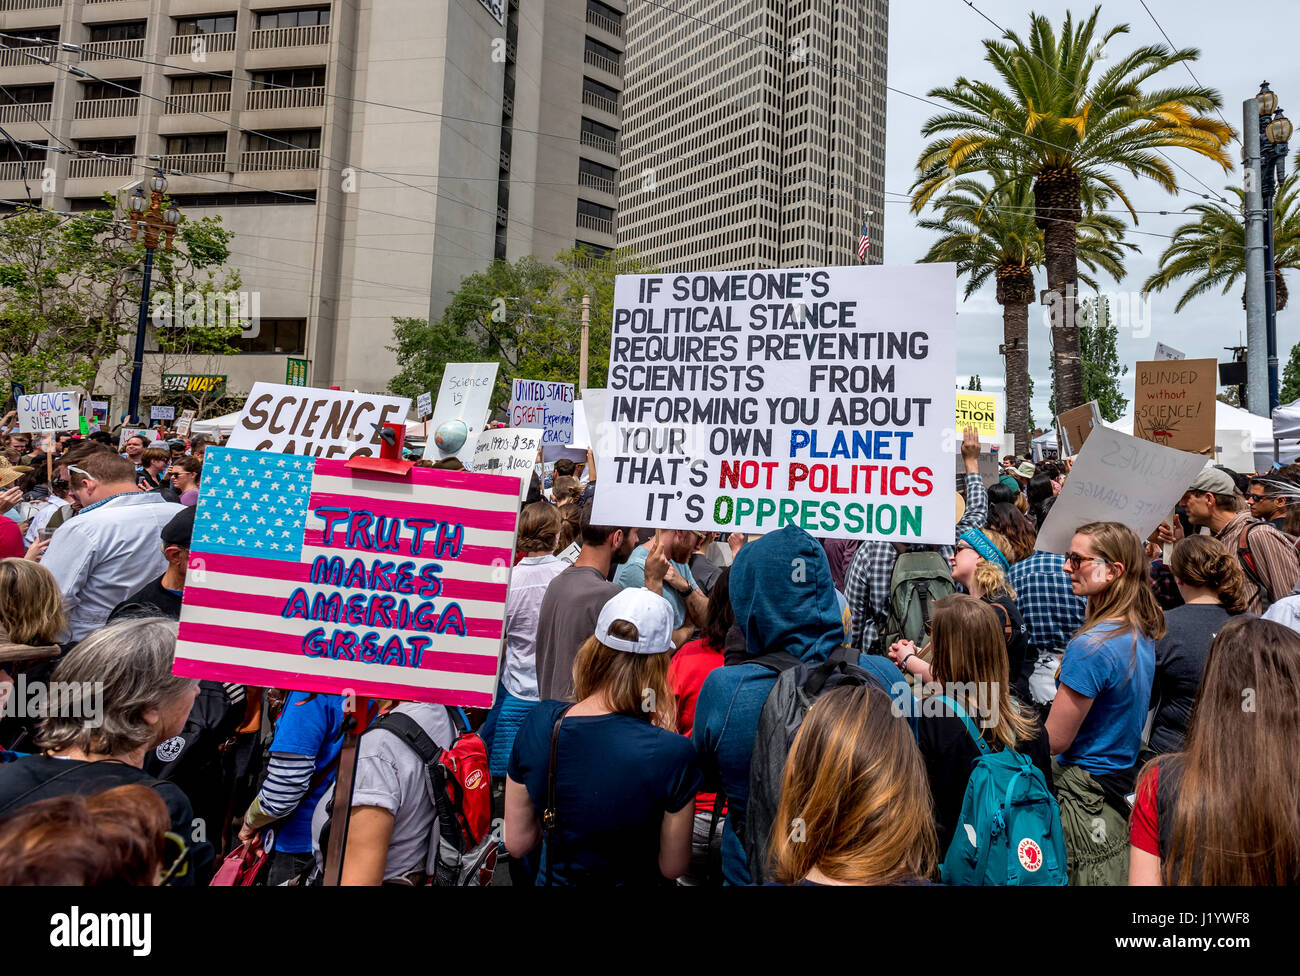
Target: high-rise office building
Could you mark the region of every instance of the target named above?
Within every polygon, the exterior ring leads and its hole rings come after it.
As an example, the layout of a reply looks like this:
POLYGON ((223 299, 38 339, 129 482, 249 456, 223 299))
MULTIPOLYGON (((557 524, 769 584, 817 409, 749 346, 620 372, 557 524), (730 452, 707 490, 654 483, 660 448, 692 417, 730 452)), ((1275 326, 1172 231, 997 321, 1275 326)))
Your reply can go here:
POLYGON ((879 261, 882 251, 888 0, 754 0, 744 3, 705 0, 691 5, 634 4, 628 15, 618 242, 666 270, 855 264, 865 216, 871 243, 868 261, 879 261))
MULTIPOLYGON (((257 335, 242 340, 243 354, 169 366, 226 376, 229 391, 242 394, 257 380, 285 382, 287 359, 307 359, 307 383, 380 391, 397 370, 390 346, 394 316, 438 316, 463 276, 530 253, 544 261, 579 243, 600 251, 613 247, 625 0, 462 0, 305 0, 0 0, 0 89, 0 125, 15 141, 0 140, 0 200, 22 200, 30 187, 44 208, 63 211, 97 207, 103 192, 121 194, 162 167, 170 195, 189 218, 217 214, 234 234, 232 263, 261 308, 257 335)), ((126 407, 120 368, 105 367, 99 382, 100 395, 114 397, 114 418, 126 407)), ((145 392, 159 383, 158 355, 146 355, 145 392)))

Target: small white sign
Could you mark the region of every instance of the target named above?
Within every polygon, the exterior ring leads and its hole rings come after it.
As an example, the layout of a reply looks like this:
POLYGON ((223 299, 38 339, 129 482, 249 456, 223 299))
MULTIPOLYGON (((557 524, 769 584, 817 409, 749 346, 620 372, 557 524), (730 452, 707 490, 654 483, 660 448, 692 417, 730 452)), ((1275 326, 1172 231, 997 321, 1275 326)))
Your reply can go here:
POLYGON ((479 436, 470 468, 473 472, 517 477, 520 481, 520 495, 521 501, 527 495, 534 469, 542 431, 529 429, 493 428, 482 432, 479 436))
POLYGON ((423 458, 434 462, 454 455, 466 465, 472 463, 477 439, 486 422, 499 365, 495 362, 482 363, 448 363, 445 367, 432 416, 429 421, 430 427, 423 458), (436 432, 441 425, 454 418, 464 422, 468 430, 465 442, 456 452, 444 452, 436 444, 436 432))
POLYGON ((432 396, 430 392, 419 393, 417 400, 417 414, 420 420, 426 420, 431 416, 433 411, 432 404, 432 396))
POLYGON ((565 446, 573 443, 575 386, 569 383, 515 379, 512 385, 512 396, 509 413, 509 423, 512 428, 543 428, 543 445, 565 446))
POLYGON ((175 413, 174 406, 166 405, 168 406, 151 406, 150 411, 150 420, 170 420, 174 419, 175 413))
POLYGON ((1181 360, 1187 358, 1185 353, 1165 344, 1161 342, 1157 342, 1154 360, 1181 360))

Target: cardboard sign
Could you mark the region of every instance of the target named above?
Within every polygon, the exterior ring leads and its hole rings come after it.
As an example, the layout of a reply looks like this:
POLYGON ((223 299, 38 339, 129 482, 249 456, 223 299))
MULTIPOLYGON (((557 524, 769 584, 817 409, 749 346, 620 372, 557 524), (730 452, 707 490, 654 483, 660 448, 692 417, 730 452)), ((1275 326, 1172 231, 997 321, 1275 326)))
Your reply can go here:
POLYGON ((159 439, 158 431, 150 428, 136 427, 124 427, 120 428, 118 448, 120 452, 124 450, 126 440, 136 436, 142 437, 147 445, 154 443, 159 439))
POLYGON ((1036 549, 1065 554, 1077 527, 1095 521, 1114 521, 1126 524, 1144 541, 1174 507, 1208 460, 1202 456, 1179 451, 1103 427, 1095 428, 1077 458, 1052 509, 1037 536, 1036 549))
POLYGON ((599 523, 764 533, 793 523, 818 536, 952 544, 955 535, 950 475, 954 450, 955 371, 954 265, 922 264, 625 276, 616 279, 605 419, 615 428, 613 455, 604 458, 592 521, 599 523))
POLYGON ((1158 361, 1183 360, 1186 358, 1186 354, 1176 349, 1161 342, 1157 342, 1154 359, 1158 361))
POLYGON ((174 406, 151 406, 150 411, 150 417, 151 421, 158 420, 170 420, 174 419, 175 413, 174 406))
POLYGON ((432 404, 432 397, 431 393, 425 392, 419 394, 417 398, 417 416, 422 420, 426 420, 431 416, 433 411, 432 404))
POLYGON ((538 430, 499 428, 482 431, 478 438, 470 469, 475 472, 518 478, 520 482, 519 496, 521 500, 527 495, 530 486, 542 433, 538 430))
POLYGON ((80 412, 79 407, 80 395, 72 390, 48 393, 26 394, 19 396, 16 402, 20 432, 29 433, 69 430, 78 431, 80 412))
POLYGON ((472 462, 477 439, 486 422, 498 369, 497 362, 484 363, 449 363, 445 366, 438 394, 429 423, 429 435, 422 458, 435 461, 455 455, 468 467, 472 462), (435 436, 440 425, 451 419, 459 419, 466 424, 468 435, 462 447, 454 452, 444 452, 436 445, 435 436))
POLYGON ((189 437, 195 417, 195 411, 191 409, 183 410, 177 425, 176 429, 178 436, 185 437, 189 437))
POLYGON ((1175 362, 1165 361, 1140 362, 1136 364, 1134 435, 1176 449, 1213 456, 1215 444, 1215 422, 1218 362, 1212 359, 1184 360, 1175 362))
POLYGON ((514 379, 512 386, 512 396, 509 412, 509 423, 512 428, 540 428, 544 431, 543 446, 564 446, 572 444, 574 429, 574 405, 575 389, 574 384, 557 382, 514 379))
POLYGON ((346 392, 257 382, 253 386, 226 445, 235 448, 322 457, 378 456, 381 445, 377 425, 402 422, 409 412, 409 398, 346 392))
POLYGON ((354 475, 345 461, 214 447, 206 452, 174 664, 176 675, 314 692, 346 694, 489 708, 496 681, 518 506, 517 481, 488 475, 414 468, 408 477, 354 475))
POLYGON ((1094 400, 1061 414, 1057 417, 1058 433, 1058 448, 1062 456, 1070 456, 1078 453, 1094 428, 1103 426, 1098 402, 1094 400))
POLYGON ((1005 398, 1003 394, 976 392, 958 389, 956 393, 956 411, 955 418, 958 431, 963 431, 968 426, 975 426, 981 441, 988 442, 996 440, 1003 432, 1005 414, 1004 409, 1005 398))

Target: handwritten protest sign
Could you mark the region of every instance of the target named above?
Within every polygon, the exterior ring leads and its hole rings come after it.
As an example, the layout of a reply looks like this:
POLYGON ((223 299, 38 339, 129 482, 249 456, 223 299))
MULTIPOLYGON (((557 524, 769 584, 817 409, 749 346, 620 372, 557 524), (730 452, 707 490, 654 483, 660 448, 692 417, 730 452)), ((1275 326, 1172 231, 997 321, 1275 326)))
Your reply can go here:
POLYGON ((574 384, 556 382, 515 379, 512 384, 512 396, 509 412, 509 423, 512 428, 541 428, 545 432, 542 441, 544 446, 554 445, 565 446, 572 442, 574 423, 574 384))
POLYGON ((1185 353, 1161 342, 1157 342, 1154 359, 1158 361, 1165 360, 1183 360, 1187 357, 1185 353))
POLYGON ((324 693, 340 693, 478 707, 491 705, 496 680, 518 505, 517 481, 488 475, 414 468, 409 478, 387 475, 355 477, 344 461, 214 447, 206 453, 173 671, 183 676, 324 693))
POLYGON ((1063 437, 1063 442, 1058 445, 1063 456, 1073 455, 1079 452, 1094 428, 1103 426, 1098 402, 1094 400, 1080 406, 1064 412, 1057 417, 1058 428, 1063 437))
POLYGON ((987 393, 958 390, 956 394, 956 410, 955 417, 958 430, 963 430, 968 426, 975 426, 980 440, 986 442, 996 440, 1002 432, 1004 413, 1004 395, 999 393, 987 393))
POLYGON ((525 429, 496 428, 483 431, 479 436, 470 468, 473 472, 520 478, 520 499, 524 498, 529 490, 542 434, 541 430, 525 429))
POLYGON ((486 422, 498 371, 498 363, 449 363, 445 366, 437 399, 429 423, 430 434, 422 458, 435 461, 454 456, 468 466, 472 461, 477 439, 486 422), (437 445, 435 439, 437 431, 447 420, 458 419, 465 423, 468 433, 464 444, 456 451, 444 452, 437 445))
POLYGON ((379 455, 381 444, 377 427, 389 422, 401 422, 409 412, 410 398, 375 395, 259 382, 254 384, 227 442, 228 447, 328 458, 379 455))
POLYGON ((31 433, 79 429, 79 394, 71 391, 46 393, 26 394, 17 397, 16 404, 20 432, 31 433))
POLYGON ((615 428, 614 455, 604 458, 593 518, 597 523, 758 532, 795 524, 816 535, 938 543, 953 542, 953 489, 948 472, 953 463, 955 400, 954 266, 926 264, 630 276, 616 278, 606 418, 615 428))
POLYGON ((1151 361, 1136 363, 1134 435, 1173 448, 1212 456, 1215 445, 1215 423, 1217 379, 1217 361, 1212 359, 1184 360, 1173 361, 1151 361))
POLYGON ((1205 457, 1176 450, 1099 426, 1092 432, 1076 460, 1053 507, 1037 536, 1036 549, 1064 554, 1077 527, 1095 521, 1117 521, 1130 527, 1144 540, 1172 510, 1207 461, 1205 457))
POLYGON ((177 435, 183 437, 189 437, 195 417, 195 411, 191 409, 187 409, 182 411, 180 418, 177 423, 177 435))
POLYGON ((419 393, 417 399, 417 416, 422 420, 426 420, 431 416, 433 411, 432 402, 432 397, 429 392, 419 393))
POLYGON ((158 420, 174 420, 175 410, 174 406, 166 405, 164 406, 156 405, 150 407, 150 417, 151 421, 158 420))

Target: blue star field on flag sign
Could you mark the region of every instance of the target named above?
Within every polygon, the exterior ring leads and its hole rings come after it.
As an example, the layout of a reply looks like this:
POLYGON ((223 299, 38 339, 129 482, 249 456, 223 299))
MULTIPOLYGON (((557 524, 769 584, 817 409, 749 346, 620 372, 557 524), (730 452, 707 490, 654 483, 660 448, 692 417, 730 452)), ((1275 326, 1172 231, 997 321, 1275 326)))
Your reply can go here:
POLYGON ((210 448, 206 454, 193 538, 205 551, 253 558, 298 560, 302 550, 315 458, 224 448, 210 448))

